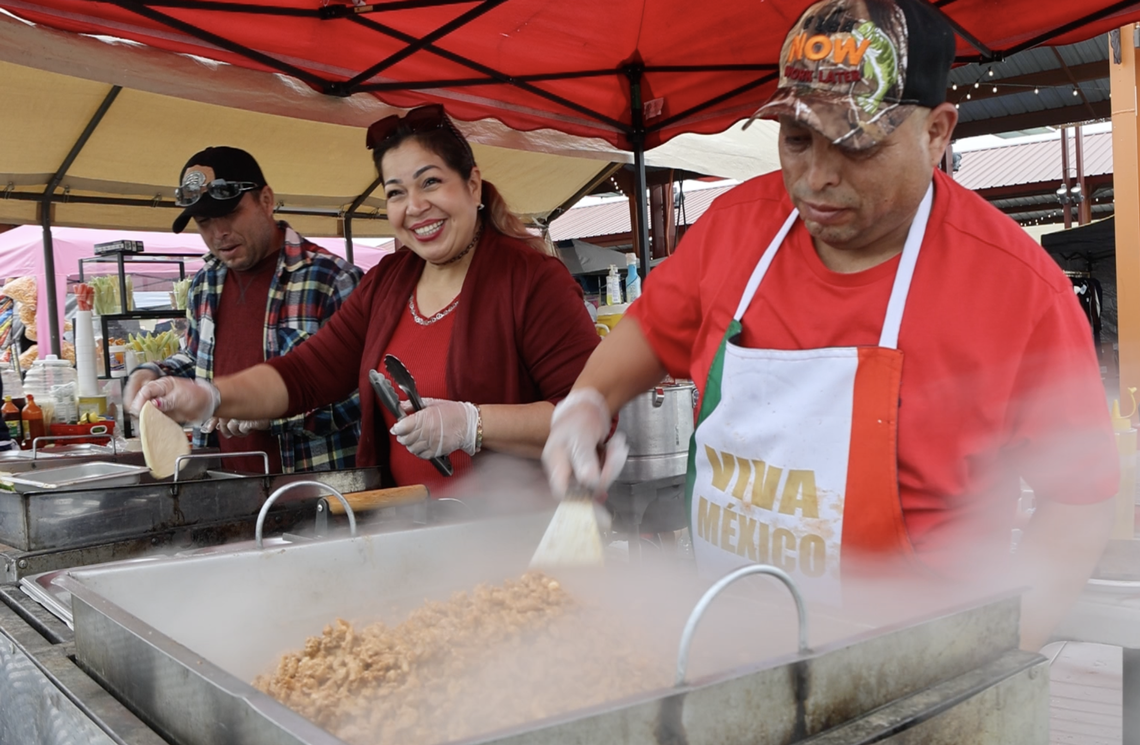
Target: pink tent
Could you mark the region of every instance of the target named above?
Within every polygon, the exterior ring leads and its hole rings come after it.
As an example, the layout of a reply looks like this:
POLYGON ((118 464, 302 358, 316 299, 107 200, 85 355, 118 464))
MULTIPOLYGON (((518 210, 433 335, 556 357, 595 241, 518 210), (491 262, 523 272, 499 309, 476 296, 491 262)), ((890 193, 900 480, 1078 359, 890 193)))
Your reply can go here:
MULTIPOLYGON (((120 240, 142 240, 147 254, 174 253, 206 254, 206 248, 199 235, 193 233, 179 234, 117 230, 100 230, 58 227, 52 229, 55 263, 56 306, 62 314, 70 283, 78 279, 80 258, 95 257, 94 244, 120 240)), ((20 226, 0 234, 0 280, 29 275, 37 277, 39 299, 37 317, 38 339, 50 339, 43 247, 43 233, 39 226, 20 226)), ((393 244, 389 242, 379 248, 354 243, 354 263, 366 271, 393 250, 393 244)), ((150 276, 178 276, 178 266, 171 264, 156 264, 138 268, 140 272, 150 276)), ((341 257, 345 257, 345 243, 341 238, 309 238, 314 242, 341 257)), ((85 276, 112 273, 116 271, 115 263, 95 264, 85 265, 85 276)), ((187 260, 185 267, 187 276, 191 276, 203 265, 199 259, 187 260)), ((59 328, 63 328, 62 316, 59 328)))

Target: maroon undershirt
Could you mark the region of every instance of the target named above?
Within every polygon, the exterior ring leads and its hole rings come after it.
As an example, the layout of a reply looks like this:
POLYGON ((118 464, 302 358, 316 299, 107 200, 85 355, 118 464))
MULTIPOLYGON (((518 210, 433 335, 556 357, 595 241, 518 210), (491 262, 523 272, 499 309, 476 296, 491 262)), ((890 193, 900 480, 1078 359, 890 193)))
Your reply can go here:
MULTIPOLYGON (((265 361, 265 322, 270 284, 276 272, 279 253, 275 252, 247 271, 227 270, 221 295, 214 318, 215 326, 214 377, 234 374, 265 361)), ((220 452, 264 451, 268 454, 271 473, 281 473, 281 461, 278 438, 264 430, 257 430, 244 437, 217 437, 220 452)), ((222 460, 222 469, 261 473, 265 466, 258 455, 222 460)))
MULTIPOLYGON (((394 355, 403 362, 416 381, 416 388, 422 398, 452 399, 446 380, 447 357, 455 318, 454 311, 428 325, 417 325, 405 300, 402 313, 385 353, 394 355)), ((390 469, 396 485, 425 484, 434 497, 443 496, 446 488, 472 467, 472 458, 460 449, 449 455, 455 472, 451 478, 442 476, 429 461, 413 455, 390 434, 390 469)), ((396 420, 380 406, 384 414, 384 427, 390 431, 396 420)), ((383 375, 388 375, 381 359, 376 361, 376 367, 383 375)), ((403 400, 407 397, 401 392, 399 397, 403 400)))

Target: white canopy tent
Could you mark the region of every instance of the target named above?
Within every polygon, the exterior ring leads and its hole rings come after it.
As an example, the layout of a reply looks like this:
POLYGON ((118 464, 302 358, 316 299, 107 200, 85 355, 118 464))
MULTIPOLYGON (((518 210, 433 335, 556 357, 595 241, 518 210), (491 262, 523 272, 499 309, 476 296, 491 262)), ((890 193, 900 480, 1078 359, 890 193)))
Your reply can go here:
MULTIPOLYGON (((338 98, 322 95, 284 75, 249 70, 116 40, 71 34, 35 26, 0 13, 0 133, 0 222, 99 228, 166 230, 176 214, 171 197, 179 169, 189 155, 209 145, 226 144, 248 149, 258 159, 278 199, 280 214, 305 235, 390 236, 381 198, 371 195, 376 175, 363 143, 366 125, 396 111, 369 95, 338 98)), ((497 185, 515 210, 537 221, 574 202, 633 156, 606 143, 547 130, 518 133, 493 120, 459 124, 472 142, 483 176, 497 185)), ((776 167, 771 129, 753 127, 709 146, 716 137, 685 135, 648 154, 646 163, 744 179, 776 167)), ((52 347, 58 346, 58 330, 51 329, 52 347)), ((45 234, 45 251, 50 251, 50 235, 45 234)))

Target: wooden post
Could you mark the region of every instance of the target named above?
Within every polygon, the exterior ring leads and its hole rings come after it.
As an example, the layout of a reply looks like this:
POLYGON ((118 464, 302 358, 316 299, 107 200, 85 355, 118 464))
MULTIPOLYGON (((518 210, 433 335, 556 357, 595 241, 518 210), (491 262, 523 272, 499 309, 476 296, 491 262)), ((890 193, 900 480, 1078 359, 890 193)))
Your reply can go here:
POLYGON ((1134 24, 1120 28, 1121 63, 1116 64, 1110 51, 1110 74, 1112 121, 1116 256, 1119 336, 1120 390, 1125 391, 1129 386, 1140 387, 1140 130, 1137 118, 1137 89, 1140 85, 1140 70, 1134 45, 1134 24))
POLYGON ((1083 128, 1079 124, 1074 127, 1074 143, 1077 186, 1079 187, 1082 200, 1077 206, 1078 220, 1078 225, 1084 225, 1091 222, 1091 196, 1087 190, 1083 154, 1083 128))
POLYGON ((1061 202, 1064 218, 1064 228, 1068 229, 1072 227, 1072 216, 1069 199, 1071 193, 1069 177, 1069 157, 1067 133, 1067 127, 1060 127, 1060 137, 1062 161, 1062 177, 1061 181, 1063 189, 1061 197, 1061 202))

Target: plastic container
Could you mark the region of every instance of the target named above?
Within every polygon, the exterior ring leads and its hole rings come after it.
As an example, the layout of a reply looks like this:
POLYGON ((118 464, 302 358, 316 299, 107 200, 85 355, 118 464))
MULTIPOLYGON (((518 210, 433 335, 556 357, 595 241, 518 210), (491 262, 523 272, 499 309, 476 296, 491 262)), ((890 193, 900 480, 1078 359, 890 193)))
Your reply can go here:
POLYGON ((606 304, 610 306, 621 305, 623 297, 622 294, 621 279, 616 265, 610 265, 609 269, 609 273, 606 279, 606 304))
POLYGON ((78 392, 78 374, 68 361, 60 359, 54 355, 49 355, 45 358, 36 361, 26 375, 23 386, 25 394, 32 394, 43 409, 45 422, 49 424, 53 421, 64 423, 75 422, 78 418, 77 396, 78 392))
POLYGON ((92 435, 91 438, 61 441, 57 444, 63 445, 80 444, 99 444, 104 445, 109 444, 114 434, 115 424, 114 420, 107 419, 94 422, 79 424, 64 424, 54 423, 50 425, 49 432, 51 436, 69 436, 92 435))
POLYGON ((627 271, 625 283, 625 299, 627 303, 632 303, 636 298, 640 296, 640 276, 638 272, 639 260, 635 253, 626 253, 627 271))
POLYGON ((18 405, 22 403, 24 396, 24 391, 22 381, 19 373, 11 367, 5 366, 0 371, 0 383, 3 389, 3 395, 11 396, 13 400, 18 405))
POLYGON ((600 336, 606 336, 617 324, 621 319, 628 307, 627 303, 626 304, 608 305, 602 306, 597 309, 597 314, 596 326, 600 336))
POLYGON ((124 377, 127 375, 126 362, 126 353, 127 349, 125 345, 113 345, 109 347, 110 369, 110 377, 115 378, 124 377))

